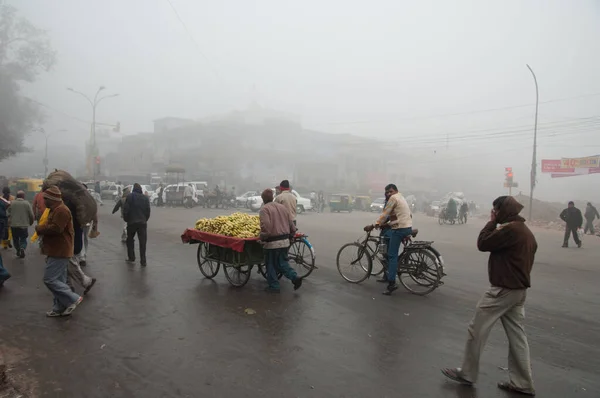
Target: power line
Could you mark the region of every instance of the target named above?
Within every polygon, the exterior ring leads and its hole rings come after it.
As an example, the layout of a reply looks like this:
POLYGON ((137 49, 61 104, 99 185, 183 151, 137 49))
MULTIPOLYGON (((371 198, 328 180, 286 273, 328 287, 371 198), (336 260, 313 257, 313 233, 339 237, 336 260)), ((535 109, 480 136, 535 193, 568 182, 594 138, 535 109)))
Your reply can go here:
POLYGON ((222 79, 217 71, 213 66, 210 60, 202 50, 198 42, 197 42, 178 12, 171 0, 166 0, 178 20, 183 27, 190 39, 194 44, 197 51, 205 60, 212 71, 215 75, 219 82, 222 83, 222 79))
MULTIPOLYGON (((399 121, 410 120, 422 120, 456 116, 475 114, 523 108, 535 106, 535 104, 524 104, 520 105, 516 105, 494 108, 461 112, 432 115, 418 116, 401 118, 386 120, 368 120, 348 121, 330 122, 316 123, 322 125, 335 125, 358 124, 364 124, 399 121)), ((539 104, 546 104, 583 98, 596 96, 600 96, 600 93, 593 93, 589 94, 585 94, 571 97, 566 97, 544 101, 540 101, 539 104)))

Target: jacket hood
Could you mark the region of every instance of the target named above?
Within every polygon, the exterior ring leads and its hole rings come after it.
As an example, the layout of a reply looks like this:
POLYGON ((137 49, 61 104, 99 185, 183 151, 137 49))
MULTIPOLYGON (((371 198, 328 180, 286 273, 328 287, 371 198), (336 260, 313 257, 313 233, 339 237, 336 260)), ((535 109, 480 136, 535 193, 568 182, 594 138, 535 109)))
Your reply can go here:
POLYGON ((526 221, 519 214, 524 207, 523 205, 518 202, 515 198, 511 196, 507 196, 500 206, 496 214, 496 219, 498 223, 504 223, 514 221, 526 221))
POLYGON ((137 182, 136 184, 134 184, 133 188, 133 192, 141 194, 143 193, 142 191, 141 184, 140 186, 137 182))

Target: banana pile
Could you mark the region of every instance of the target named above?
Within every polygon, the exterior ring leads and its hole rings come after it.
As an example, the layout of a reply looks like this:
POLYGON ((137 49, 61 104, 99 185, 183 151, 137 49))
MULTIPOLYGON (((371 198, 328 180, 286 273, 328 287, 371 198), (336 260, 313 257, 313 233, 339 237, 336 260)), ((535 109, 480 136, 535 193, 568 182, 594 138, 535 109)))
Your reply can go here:
POLYGON ((196 229, 204 232, 245 239, 258 237, 260 233, 260 225, 259 216, 250 215, 246 213, 237 212, 227 216, 220 216, 210 219, 204 218, 197 221, 195 225, 196 229))

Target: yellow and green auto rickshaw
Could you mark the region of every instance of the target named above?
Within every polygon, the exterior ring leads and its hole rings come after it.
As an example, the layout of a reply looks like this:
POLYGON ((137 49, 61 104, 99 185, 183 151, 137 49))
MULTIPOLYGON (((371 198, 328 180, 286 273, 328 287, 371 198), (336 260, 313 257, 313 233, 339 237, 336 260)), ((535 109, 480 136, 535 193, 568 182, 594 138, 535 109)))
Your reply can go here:
POLYGON ((339 212, 343 211, 352 212, 353 208, 353 199, 351 195, 345 194, 334 194, 330 195, 329 202, 330 212, 339 212))
POLYGON ((25 199, 31 202, 34 198, 37 193, 41 191, 42 187, 43 181, 42 179, 17 179, 19 180, 14 180, 10 187, 12 194, 16 196, 17 191, 25 191, 25 199))
POLYGON ((360 211, 369 211, 372 201, 370 196, 356 196, 354 199, 354 209, 360 211))

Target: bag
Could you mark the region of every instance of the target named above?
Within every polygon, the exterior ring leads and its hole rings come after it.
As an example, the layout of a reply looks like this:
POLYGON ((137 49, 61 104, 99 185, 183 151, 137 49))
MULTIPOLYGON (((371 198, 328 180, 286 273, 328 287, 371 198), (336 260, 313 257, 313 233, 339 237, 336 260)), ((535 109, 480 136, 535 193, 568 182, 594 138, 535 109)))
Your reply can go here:
POLYGON ((584 229, 580 227, 580 228, 577 229, 577 235, 580 241, 582 241, 584 236, 584 229))
POLYGON ((55 184, 61 191, 64 202, 68 202, 74 205, 76 209, 76 216, 77 220, 82 226, 92 221, 97 213, 97 205, 96 201, 84 186, 76 180, 67 172, 63 170, 56 170, 48 175, 41 188, 45 189, 55 184))

